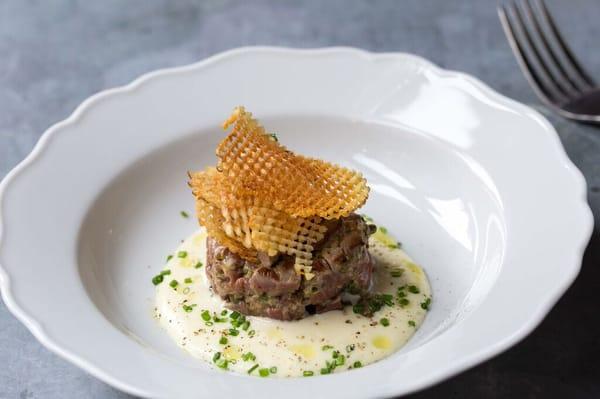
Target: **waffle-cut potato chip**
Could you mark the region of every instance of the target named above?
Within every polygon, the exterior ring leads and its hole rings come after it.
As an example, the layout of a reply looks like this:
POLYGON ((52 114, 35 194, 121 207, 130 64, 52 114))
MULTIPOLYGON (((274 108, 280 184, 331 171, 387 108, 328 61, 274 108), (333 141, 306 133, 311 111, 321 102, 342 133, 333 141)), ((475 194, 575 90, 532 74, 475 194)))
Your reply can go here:
POLYGON ((237 107, 223 125, 224 130, 233 125, 232 131, 218 146, 216 152, 218 159, 217 166, 208 168, 203 171, 191 173, 189 184, 197 201, 197 212, 200 223, 206 227, 207 233, 247 260, 256 261, 258 251, 263 251, 271 255, 282 253, 296 257, 296 270, 310 279, 313 247, 324 237, 326 229, 323 225, 324 219, 329 220, 347 216, 365 203, 369 192, 365 179, 357 172, 323 161, 294 154, 281 145, 242 107, 237 107))

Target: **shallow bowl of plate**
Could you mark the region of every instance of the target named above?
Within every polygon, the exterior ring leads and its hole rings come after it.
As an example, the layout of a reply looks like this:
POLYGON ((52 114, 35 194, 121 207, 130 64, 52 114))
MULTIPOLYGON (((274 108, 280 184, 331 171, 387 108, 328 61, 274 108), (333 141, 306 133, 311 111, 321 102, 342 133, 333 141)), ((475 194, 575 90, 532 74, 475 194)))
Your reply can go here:
POLYGON ((567 157, 552 126, 534 110, 500 95, 471 76, 441 69, 417 56, 399 53, 377 54, 349 48, 306 50, 256 47, 227 51, 196 64, 149 73, 126 86, 102 92, 85 101, 70 117, 47 130, 31 154, 3 179, 0 188, 0 279, 4 303, 46 347, 111 385, 135 395, 150 397, 232 397, 242 392, 248 397, 334 397, 359 398, 401 395, 429 386, 500 353, 530 333, 577 276, 593 222, 585 197, 585 181, 567 157), (154 289, 149 279, 163 266, 166 254, 198 227, 194 218, 180 218, 181 209, 193 214, 193 199, 186 184, 188 170, 198 170, 215 162, 214 147, 224 135, 220 120, 237 105, 245 105, 291 150, 360 170, 370 183, 371 195, 363 210, 400 240, 405 250, 425 269, 431 283, 434 300, 427 318, 408 345, 390 357, 362 369, 311 378, 256 378, 220 371, 189 357, 171 341, 152 317, 154 289))

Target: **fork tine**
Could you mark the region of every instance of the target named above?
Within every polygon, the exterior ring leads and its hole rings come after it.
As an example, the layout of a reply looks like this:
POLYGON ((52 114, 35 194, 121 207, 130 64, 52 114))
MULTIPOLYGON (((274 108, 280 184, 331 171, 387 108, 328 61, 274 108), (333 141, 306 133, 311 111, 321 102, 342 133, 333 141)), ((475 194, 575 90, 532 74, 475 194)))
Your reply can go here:
POLYGON ((546 34, 541 25, 537 15, 534 11, 531 5, 531 0, 523 0, 521 3, 529 21, 532 21, 531 30, 539 40, 534 42, 537 49, 542 52, 549 57, 548 64, 551 73, 558 85, 571 96, 575 96, 580 93, 583 88, 581 88, 577 85, 576 80, 567 72, 552 46, 549 42, 546 34))
POLYGON ((563 38, 552 17, 544 1, 542 0, 537 0, 535 1, 537 8, 544 19, 545 23, 556 40, 557 46, 563 54, 565 59, 577 78, 587 89, 595 86, 595 82, 591 77, 584 69, 578 61, 563 38))
POLYGON ((539 55, 535 55, 535 49, 532 44, 527 32, 523 25, 523 21, 514 5, 512 4, 506 6, 502 5, 498 9, 499 16, 504 30, 513 51, 524 74, 538 96, 541 100, 549 104, 560 103, 564 103, 567 99, 565 95, 560 91, 550 77, 545 67, 540 61, 539 55), (528 52, 519 37, 523 37, 528 46, 532 51, 528 52), (513 14, 517 14, 517 18, 509 17, 511 9, 513 14), (515 31, 517 25, 520 32, 515 31))

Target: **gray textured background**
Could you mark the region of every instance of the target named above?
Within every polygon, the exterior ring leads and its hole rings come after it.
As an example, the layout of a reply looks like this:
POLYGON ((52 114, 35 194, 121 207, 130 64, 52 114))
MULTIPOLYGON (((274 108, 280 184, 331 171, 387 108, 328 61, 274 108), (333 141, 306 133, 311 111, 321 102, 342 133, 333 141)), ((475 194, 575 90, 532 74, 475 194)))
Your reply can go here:
MULTIPOLYGON (((421 55, 444 67, 473 74, 503 94, 533 105, 544 113, 519 71, 501 31, 496 14, 494 1, 255 1, 69 1, 0 0, 0 177, 4 175, 30 151, 40 135, 48 126, 68 116, 81 101, 99 90, 126 83, 141 74, 157 68, 186 64, 227 49, 244 45, 263 44, 303 47, 342 45, 355 46, 374 51, 406 51, 421 55)), ((419 398, 541 397, 600 398, 600 269, 600 235, 597 228, 585 257, 582 275, 538 329, 522 343, 496 358, 444 383, 415 395, 419 398)), ((0 303, 0 398, 116 398, 127 397, 47 351, 30 334, 0 303)), ((600 77, 600 3, 596 0, 548 1, 568 39, 590 70, 600 77)), ((580 125, 549 115, 570 157, 583 172, 589 184, 589 198, 598 224, 600 217, 600 128, 580 125)))

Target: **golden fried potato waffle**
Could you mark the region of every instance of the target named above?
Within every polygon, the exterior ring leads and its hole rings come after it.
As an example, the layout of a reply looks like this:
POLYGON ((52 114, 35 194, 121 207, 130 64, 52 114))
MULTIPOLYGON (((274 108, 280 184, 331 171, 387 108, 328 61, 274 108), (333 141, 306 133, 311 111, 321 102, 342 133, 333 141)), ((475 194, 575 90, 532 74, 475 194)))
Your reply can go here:
POLYGON ((281 252, 296 257, 296 270, 310 278, 311 255, 315 244, 323 238, 326 228, 322 225, 323 219, 329 220, 347 216, 365 203, 369 192, 365 179, 357 172, 323 161, 294 154, 281 145, 242 107, 237 107, 223 126, 225 130, 233 124, 232 132, 218 145, 216 152, 218 162, 216 167, 210 167, 203 171, 190 173, 190 185, 197 200, 197 212, 200 223, 205 226, 209 234, 245 259, 256 261, 258 251, 264 251, 271 255, 281 252))

